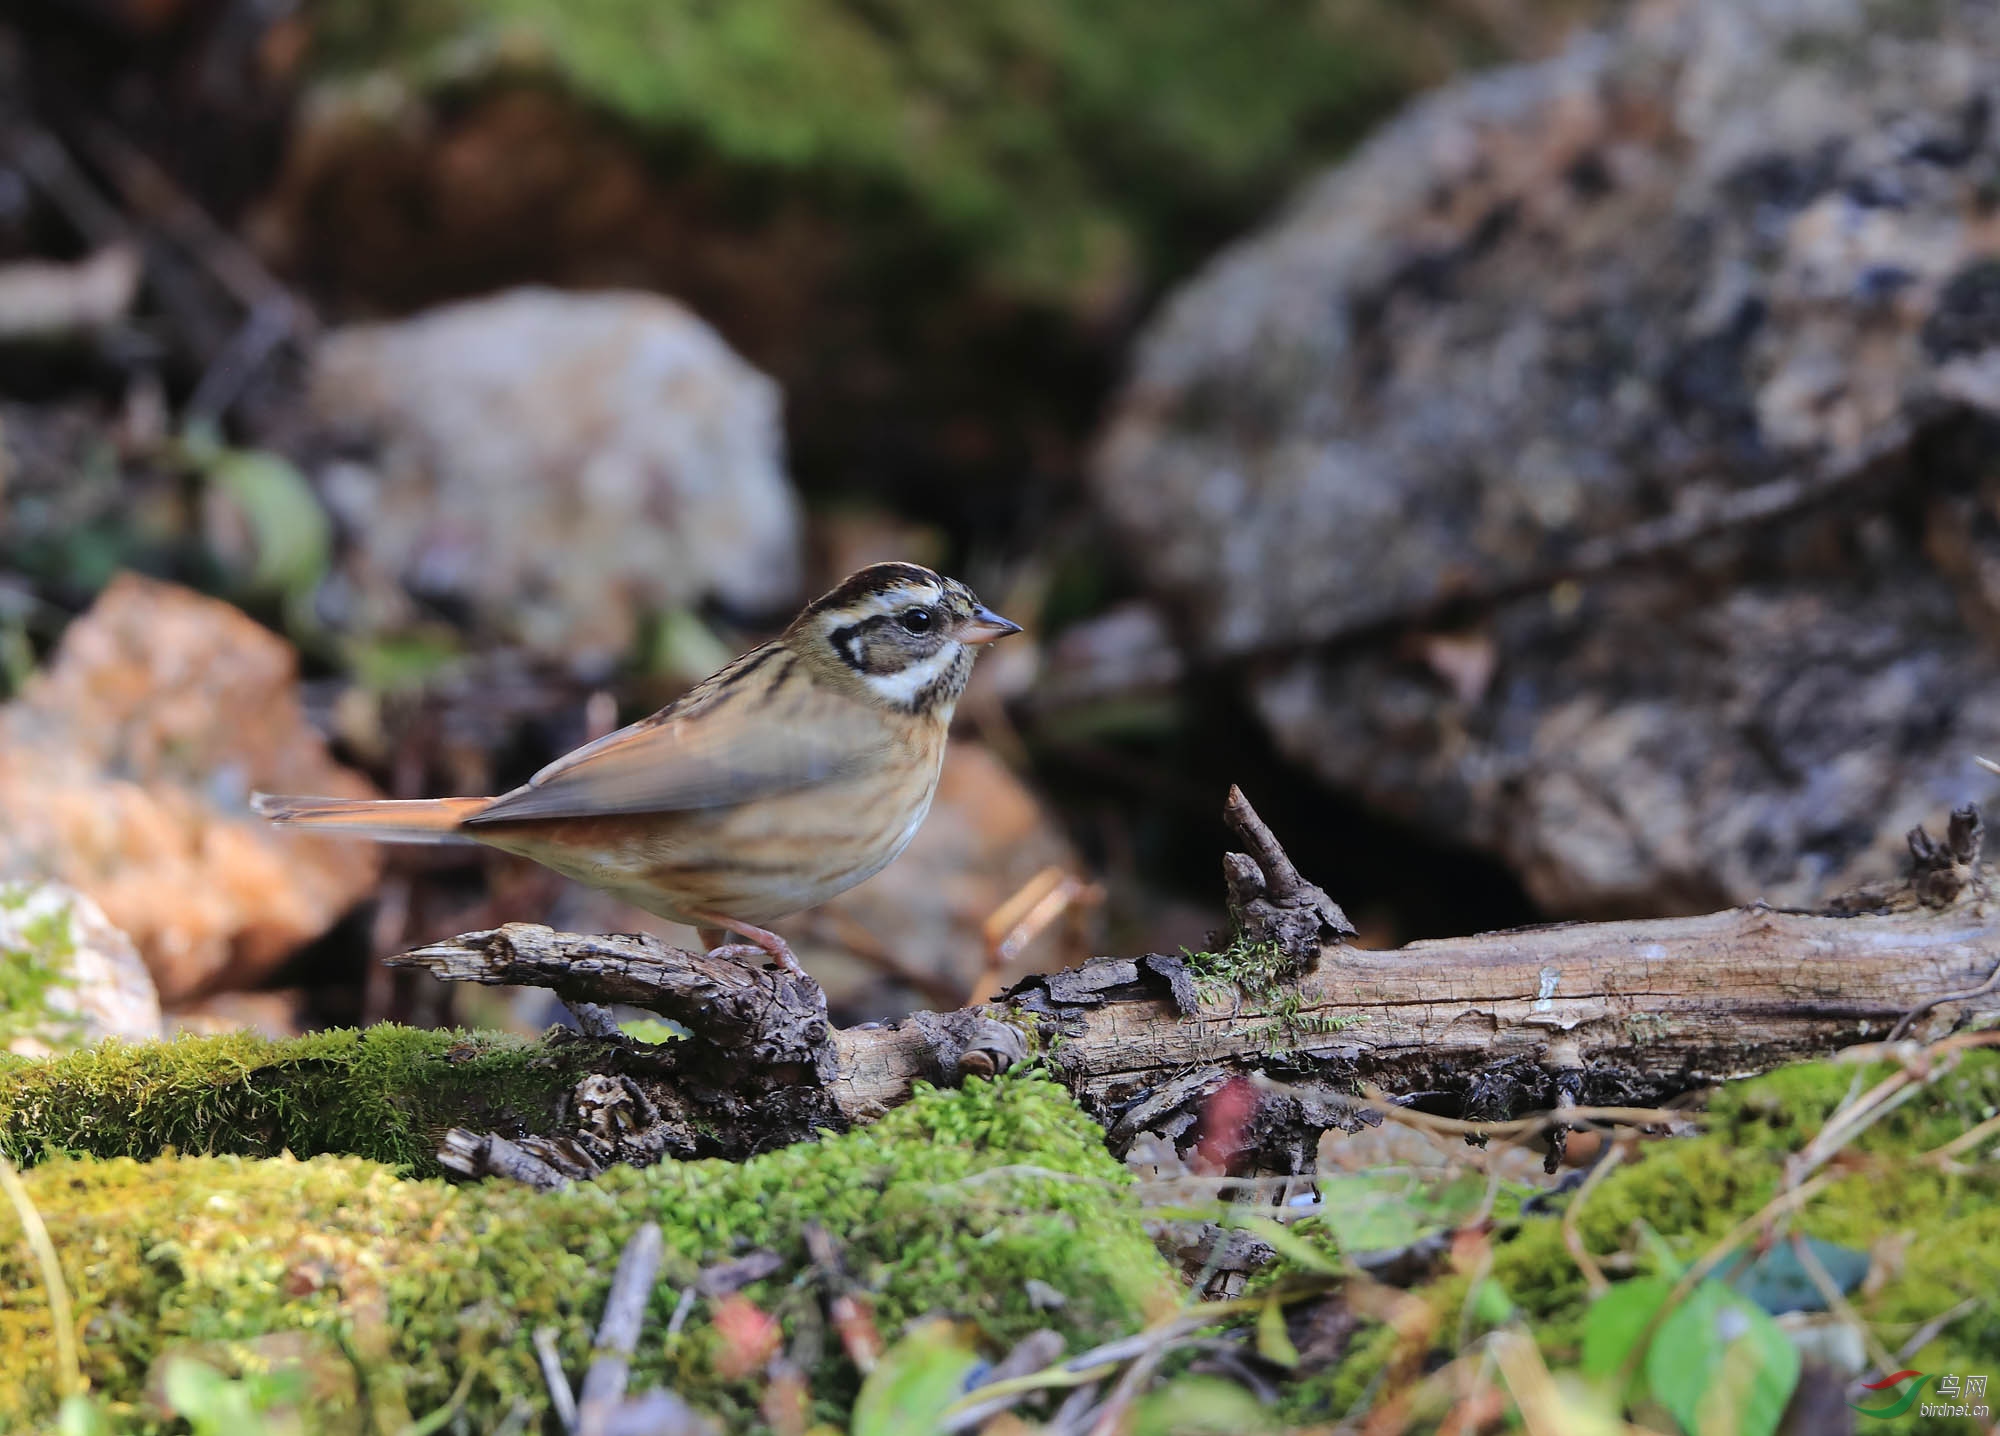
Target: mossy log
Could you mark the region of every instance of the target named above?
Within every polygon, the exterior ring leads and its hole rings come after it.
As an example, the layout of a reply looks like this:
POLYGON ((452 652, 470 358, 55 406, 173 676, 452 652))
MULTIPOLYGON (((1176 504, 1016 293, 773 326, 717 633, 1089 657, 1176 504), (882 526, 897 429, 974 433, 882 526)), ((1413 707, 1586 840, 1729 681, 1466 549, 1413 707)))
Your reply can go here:
MULTIPOLYGON (((1487 1121, 1567 1104, 1641 1105, 1888 1034, 1929 1033, 2000 1012, 2000 885, 1980 859, 1981 825, 1967 809, 1942 843, 1912 835, 1917 869, 1907 884, 1854 896, 1833 912, 1807 913, 1752 907, 1687 918, 1545 926, 1368 952, 1334 940, 1297 959, 1299 913, 1336 938, 1345 921, 1322 893, 1265 861, 1264 932, 1290 932, 1292 949, 1246 930, 1225 953, 1096 960, 1076 970, 1028 980, 983 1008, 840 1031, 827 1024, 823 998, 810 984, 680 951, 647 937, 574 935, 518 924, 433 945, 397 959, 452 979, 545 985, 574 1000, 637 1003, 683 1022, 694 1035, 670 1060, 698 1088, 710 1128, 764 1132, 863 1122, 906 1100, 915 1082, 989 1071, 1032 1049, 1109 1129, 1116 1152, 1147 1130, 1178 1140, 1190 1132, 1207 1097, 1237 1076, 1271 1076, 1252 1127, 1263 1169, 1303 1170, 1319 1131, 1342 1118, 1345 1097, 1369 1083, 1428 1110, 1487 1121)), ((1242 923, 1247 910, 1243 854, 1231 854, 1231 893, 1242 923)))

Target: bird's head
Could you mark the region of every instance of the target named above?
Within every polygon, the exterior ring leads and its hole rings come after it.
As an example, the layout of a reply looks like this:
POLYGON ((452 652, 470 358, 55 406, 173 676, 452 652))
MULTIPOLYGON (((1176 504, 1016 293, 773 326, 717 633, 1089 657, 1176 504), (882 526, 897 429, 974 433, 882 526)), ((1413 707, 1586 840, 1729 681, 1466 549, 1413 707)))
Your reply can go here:
POLYGON ((988 610, 964 584, 915 564, 885 561, 860 570, 806 608, 789 627, 783 641, 832 681, 872 702, 912 714, 932 714, 946 718, 964 690, 979 646, 1020 630, 1020 626, 988 610))

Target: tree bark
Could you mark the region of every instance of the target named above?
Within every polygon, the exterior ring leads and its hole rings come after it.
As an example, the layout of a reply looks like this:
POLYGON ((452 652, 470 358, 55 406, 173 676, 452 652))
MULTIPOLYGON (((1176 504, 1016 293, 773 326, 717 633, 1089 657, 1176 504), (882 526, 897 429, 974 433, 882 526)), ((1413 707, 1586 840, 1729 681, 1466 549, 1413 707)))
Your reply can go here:
POLYGON ((954 1082, 967 1073, 989 1073, 1034 1051, 1103 1123, 1117 1152, 1148 1131, 1186 1147, 1207 1097, 1237 1078, 1251 1078, 1258 1097, 1248 1133, 1262 1170, 1305 1170, 1320 1131, 1358 1120, 1351 1099, 1365 1083, 1430 1112, 1493 1121, 1563 1105, 1648 1106, 1692 1089, 1875 1038, 1923 1036, 2000 1011, 2000 886, 1980 858, 1981 825, 1968 809, 1940 843, 1913 833, 1914 877, 1898 887, 1855 895, 1834 911, 1808 914, 1750 906, 1698 917, 1544 926, 1372 951, 1327 942, 1308 971, 1278 952, 1267 980, 1230 984, 1192 958, 1097 959, 1073 971, 1031 978, 981 1008, 841 1031, 827 1023, 823 996, 809 983, 668 947, 649 937, 572 935, 521 923, 436 944, 397 959, 451 978, 551 986, 570 999, 638 1004, 681 1022, 692 1036, 649 1057, 655 1104, 688 1110, 681 1088, 696 1087, 713 1113, 736 1102, 757 1146, 873 1118, 908 1097, 915 1081, 954 1082))

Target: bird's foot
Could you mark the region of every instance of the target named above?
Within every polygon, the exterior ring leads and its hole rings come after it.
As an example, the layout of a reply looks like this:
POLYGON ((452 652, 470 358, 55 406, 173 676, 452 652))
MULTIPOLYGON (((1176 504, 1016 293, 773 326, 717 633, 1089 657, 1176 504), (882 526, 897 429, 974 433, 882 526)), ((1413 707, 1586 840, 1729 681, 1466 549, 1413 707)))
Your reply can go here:
POLYGON ((769 957, 788 973, 801 978, 809 977, 783 938, 774 932, 718 914, 704 913, 695 914, 700 924, 697 930, 711 957, 725 957, 733 959, 769 957), (725 943, 724 938, 729 932, 748 939, 747 943, 725 943))

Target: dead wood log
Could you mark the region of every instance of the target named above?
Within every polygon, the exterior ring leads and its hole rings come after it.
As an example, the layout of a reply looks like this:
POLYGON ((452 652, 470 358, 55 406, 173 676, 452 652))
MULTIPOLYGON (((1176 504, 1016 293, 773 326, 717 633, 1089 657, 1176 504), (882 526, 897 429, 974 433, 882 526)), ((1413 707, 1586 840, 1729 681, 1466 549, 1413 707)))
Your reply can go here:
MULTIPOLYGON (((686 1042, 650 1049, 651 1100, 668 1113, 700 1105, 709 1128, 745 1125, 760 1146, 869 1119, 905 1099, 918 1079, 947 1082, 1007 1065, 1033 1048, 1106 1127, 1117 1152, 1148 1132, 1188 1146, 1206 1098, 1236 1078, 1265 1078, 1248 1134, 1261 1170, 1306 1170, 1319 1132, 1358 1120, 1350 1098, 1366 1083, 1422 1109, 1484 1122, 1563 1105, 1648 1106, 1710 1083, 1888 1035, 1926 1037, 2000 1010, 2000 885, 1980 857, 1978 815, 1964 811, 1942 844, 1913 834, 1914 878, 1820 914, 1747 907, 1696 917, 1535 927, 1370 951, 1328 943, 1311 970, 1261 983, 1225 982, 1215 965, 1175 957, 1101 958, 1071 971, 1030 979, 981 1008, 841 1031, 827 1024, 823 997, 811 984, 670 948, 648 937, 572 935, 521 923, 436 944, 396 959, 453 978, 550 986, 573 1000, 633 1003, 677 1019, 693 1034, 686 1042)), ((1324 895, 1312 888, 1299 909, 1319 914, 1324 895)))

